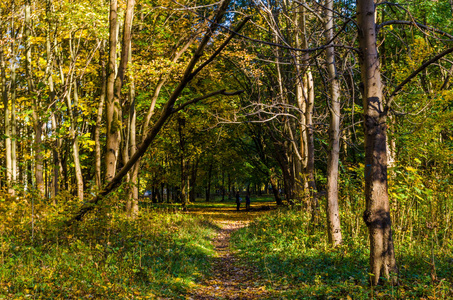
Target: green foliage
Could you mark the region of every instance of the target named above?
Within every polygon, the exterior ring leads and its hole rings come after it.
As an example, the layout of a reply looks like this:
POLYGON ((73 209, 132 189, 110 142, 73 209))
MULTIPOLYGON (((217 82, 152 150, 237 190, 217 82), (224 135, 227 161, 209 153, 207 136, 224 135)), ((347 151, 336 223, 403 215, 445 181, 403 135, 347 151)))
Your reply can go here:
MULTIPOLYGON (((115 209, 108 210, 104 208, 98 215, 68 229, 61 227, 65 214, 63 210, 52 208, 46 203, 34 203, 34 217, 32 230, 31 209, 31 198, 14 201, 1 201, 2 216, 1 225, 1 260, 0 273, 1 278, 0 297, 12 298, 31 297, 54 299, 92 298, 97 299, 148 299, 160 296, 175 299, 192 287, 195 281, 206 275, 209 269, 212 247, 210 243, 215 227, 204 218, 165 211, 143 209, 137 219, 127 218, 124 213, 115 209)), ((65 199, 68 203, 66 210, 70 205, 71 199, 65 199)))

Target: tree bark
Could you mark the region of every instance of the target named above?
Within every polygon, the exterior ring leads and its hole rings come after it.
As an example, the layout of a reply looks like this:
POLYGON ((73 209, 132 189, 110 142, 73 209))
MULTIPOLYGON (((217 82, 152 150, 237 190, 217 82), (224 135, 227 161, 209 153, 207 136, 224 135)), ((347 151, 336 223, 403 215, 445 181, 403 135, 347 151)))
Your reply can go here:
POLYGON ((121 57, 117 72, 115 72, 116 68, 116 50, 118 30, 118 18, 117 13, 118 5, 117 0, 111 0, 109 23, 110 21, 109 44, 109 60, 106 99, 107 129, 107 149, 105 158, 106 168, 106 182, 112 181, 116 173, 121 137, 121 108, 120 101, 123 82, 129 59, 129 54, 131 42, 131 30, 134 8, 135 4, 135 0, 128 0, 127 3, 126 15, 124 20, 123 33, 123 37, 121 47, 121 57))
POLYGON ((101 172, 102 158, 102 154, 100 140, 100 131, 102 126, 103 108, 105 103, 106 85, 106 69, 104 57, 105 53, 105 41, 101 41, 99 52, 99 58, 101 82, 99 100, 99 104, 97 113, 96 118, 96 122, 94 135, 95 145, 95 183, 98 190, 102 187, 102 176, 101 172))
POLYGON ((373 0, 357 0, 357 16, 359 36, 361 76, 364 87, 363 95, 365 142, 365 188, 366 208, 363 218, 369 230, 370 246, 370 273, 373 274, 370 279, 372 285, 377 285, 381 276, 392 279, 392 283, 396 283, 397 268, 395 258, 392 234, 387 182, 386 122, 386 111, 384 107, 381 77, 377 48, 375 16, 375 4, 373 0))
POLYGON ((185 121, 184 117, 178 117, 178 130, 180 142, 179 144, 180 148, 180 170, 181 174, 180 178, 181 182, 180 194, 181 203, 183 210, 186 210, 188 193, 187 181, 188 175, 188 165, 185 156, 185 134, 184 136, 185 121))
POLYGON ((209 202, 211 199, 211 187, 212 175, 213 163, 211 160, 209 163, 208 171, 208 175, 206 187, 206 202, 209 202))
POLYGON ((24 24, 25 28, 24 32, 25 42, 25 65, 27 81, 27 85, 29 97, 33 99, 33 108, 32 115, 34 131, 35 135, 34 142, 35 166, 36 187, 40 196, 45 196, 45 186, 43 172, 44 169, 43 164, 43 159, 42 135, 45 124, 44 125, 39 115, 40 108, 40 104, 37 98, 33 97, 34 89, 34 84, 32 76, 31 61, 31 41, 30 43, 31 35, 31 1, 27 0, 25 6, 25 13, 24 24))
POLYGON ((198 167, 199 160, 197 156, 192 163, 192 168, 190 181, 189 185, 190 183, 189 201, 191 202, 195 202, 196 198, 196 183, 198 167))
MULTIPOLYGON (((71 101, 69 96, 68 99, 68 110, 70 111, 71 119, 72 148, 73 152, 74 167, 77 185, 77 193, 79 201, 83 201, 84 197, 84 186, 83 177, 80 160, 78 140, 78 135, 75 133, 76 129, 76 123, 74 117, 75 117, 71 106, 71 101)), ((74 105, 77 109, 78 103, 78 94, 77 85, 74 80, 74 105)))
MULTIPOLYGON (((327 174, 327 215, 328 235, 330 243, 335 246, 341 244, 342 239, 338 199, 338 187, 340 143, 340 117, 341 113, 340 98, 340 89, 335 62, 335 51, 333 46, 326 49, 326 58, 330 96, 330 106, 328 105, 330 112, 329 145, 328 167, 327 174)), ((325 9, 325 21, 326 38, 327 42, 332 40, 334 35, 333 24, 333 0, 326 0, 325 9)))
POLYGON ((6 185, 8 189, 8 194, 14 195, 13 183, 12 172, 13 174, 12 163, 12 157, 11 155, 12 151, 11 132, 12 134, 11 125, 11 115, 9 106, 8 91, 6 80, 6 73, 5 71, 6 67, 4 53, 2 47, 0 50, 1 76, 2 98, 4 109, 4 125, 5 145, 6 179, 6 185))
POLYGON ((117 54, 116 54, 118 30, 117 0, 110 0, 109 33, 109 53, 108 72, 106 94, 106 109, 107 131, 106 133, 107 137, 106 143, 105 164, 106 168, 105 181, 109 183, 115 175, 117 162, 118 159, 120 127, 119 120, 119 112, 120 106, 119 99, 115 99, 115 89, 114 91, 117 65, 116 64, 117 54))
MULTIPOLYGON (((129 136, 129 149, 125 149, 122 151, 129 152, 132 157, 136 151, 137 147, 136 135, 136 117, 137 119, 135 104, 135 84, 133 74, 130 78, 129 101, 130 105, 129 116, 129 124, 128 128, 129 136)), ((132 169, 129 180, 130 186, 129 185, 128 202, 128 215, 134 218, 138 215, 139 208, 138 204, 139 192, 138 180, 139 166, 139 162, 137 162, 132 169)), ((130 50, 129 53, 129 61, 133 60, 132 59, 132 55, 130 50)))

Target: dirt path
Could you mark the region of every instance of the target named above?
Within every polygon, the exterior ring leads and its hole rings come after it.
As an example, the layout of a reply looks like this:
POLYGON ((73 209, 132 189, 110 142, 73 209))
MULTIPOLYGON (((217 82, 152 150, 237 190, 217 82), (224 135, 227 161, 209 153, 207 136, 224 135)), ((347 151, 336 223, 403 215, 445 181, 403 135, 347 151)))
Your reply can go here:
POLYGON ((231 234, 235 231, 248 225, 251 220, 268 210, 268 205, 260 206, 255 206, 252 212, 242 211, 238 212, 233 208, 227 208, 204 211, 205 214, 210 214, 220 229, 218 234, 214 241, 215 251, 216 252, 213 258, 213 265, 212 276, 199 284, 197 290, 186 299, 266 299, 273 298, 271 293, 267 290, 263 279, 253 268, 246 266, 231 248, 230 243, 231 234))

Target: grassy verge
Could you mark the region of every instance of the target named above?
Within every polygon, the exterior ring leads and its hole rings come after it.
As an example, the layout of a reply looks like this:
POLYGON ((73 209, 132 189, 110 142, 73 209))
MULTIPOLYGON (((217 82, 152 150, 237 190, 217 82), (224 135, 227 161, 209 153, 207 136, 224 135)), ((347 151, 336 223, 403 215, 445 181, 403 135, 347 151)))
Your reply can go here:
POLYGON ((39 299, 152 299, 160 296, 175 299, 183 299, 188 290, 192 288, 195 282, 208 274, 210 267, 209 257, 213 254, 211 240, 215 233, 216 227, 204 217, 157 210, 143 210, 135 221, 127 218, 117 209, 98 212, 98 217, 93 216, 69 230, 63 230, 60 222, 62 211, 50 208, 49 204, 36 205, 32 229, 30 214, 30 201, 23 199, 12 203, 2 202, 1 236, 0 299, 20 299, 24 298, 39 299))
POLYGON ((453 295, 453 247, 438 249, 428 240, 410 244, 395 245, 400 272, 399 277, 401 286, 395 287, 386 284, 372 288, 368 285, 368 243, 366 235, 358 236, 354 239, 347 238, 351 234, 343 233, 346 238, 343 245, 334 249, 328 246, 323 228, 311 229, 308 226, 310 219, 309 213, 283 209, 274 214, 264 215, 234 234, 232 240, 234 247, 238 250, 244 261, 258 268, 260 273, 265 274, 269 288, 282 289, 281 296, 290 299, 419 299, 450 299, 453 295), (435 270, 435 280, 431 275, 435 270))

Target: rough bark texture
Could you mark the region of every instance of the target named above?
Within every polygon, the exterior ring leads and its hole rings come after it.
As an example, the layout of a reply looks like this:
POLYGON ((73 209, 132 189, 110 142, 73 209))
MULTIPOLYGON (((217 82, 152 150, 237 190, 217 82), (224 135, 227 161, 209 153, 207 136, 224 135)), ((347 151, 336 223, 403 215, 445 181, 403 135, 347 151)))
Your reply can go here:
POLYGON ((116 170, 121 139, 121 110, 120 103, 121 91, 127 66, 129 60, 129 56, 131 36, 131 30, 134 8, 135 4, 135 0, 127 0, 126 15, 124 21, 123 32, 123 36, 121 48, 121 57, 117 72, 115 75, 116 63, 116 49, 118 30, 118 18, 117 13, 118 5, 117 0, 111 0, 110 10, 109 59, 107 89, 106 95, 107 129, 107 148, 105 160, 106 162, 106 182, 111 181, 116 174, 116 170))
MULTIPOLYGON (((388 193, 387 188, 387 164, 386 141, 386 115, 383 103, 382 85, 376 41, 375 4, 373 0, 357 0, 357 16, 359 32, 359 39, 361 54, 361 74, 364 87, 363 101, 364 111, 365 139, 365 186, 366 208, 363 217, 369 231, 370 243, 370 262, 371 284, 377 285, 381 276, 388 278, 397 272, 392 235, 388 193)), ((392 280, 395 284, 396 277, 392 276, 392 280)))
MULTIPOLYGON (((340 149, 340 117, 341 111, 340 103, 339 82, 337 76, 335 61, 335 52, 333 47, 326 48, 326 61, 329 78, 328 78, 330 94, 330 113, 329 144, 329 151, 327 177, 327 216, 328 234, 329 240, 333 246, 339 245, 342 241, 340 218, 338 202, 338 181, 339 169, 338 169, 340 149)), ((326 40, 331 41, 334 35, 333 28, 333 0, 327 0, 325 16, 326 20, 325 26, 326 32, 326 40)))
POLYGON ((96 186, 99 190, 102 186, 102 182, 101 167, 102 155, 100 139, 100 132, 102 124, 103 108, 104 108, 106 88, 106 68, 104 59, 105 51, 105 43, 106 42, 102 41, 100 47, 99 54, 100 58, 99 60, 101 72, 101 83, 99 99, 99 104, 96 119, 96 123, 94 135, 95 145, 95 177, 96 186))
POLYGON ((117 0, 111 0, 110 4, 109 31, 109 52, 108 73, 106 93, 106 110, 107 130, 106 134, 107 136, 106 145, 105 164, 106 168, 105 181, 108 182, 115 176, 118 157, 120 137, 119 111, 120 107, 119 99, 115 99, 115 89, 116 68, 117 70, 116 62, 117 56, 116 52, 118 31, 117 0))

